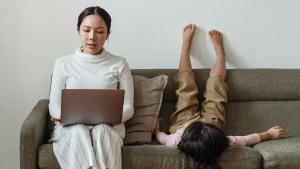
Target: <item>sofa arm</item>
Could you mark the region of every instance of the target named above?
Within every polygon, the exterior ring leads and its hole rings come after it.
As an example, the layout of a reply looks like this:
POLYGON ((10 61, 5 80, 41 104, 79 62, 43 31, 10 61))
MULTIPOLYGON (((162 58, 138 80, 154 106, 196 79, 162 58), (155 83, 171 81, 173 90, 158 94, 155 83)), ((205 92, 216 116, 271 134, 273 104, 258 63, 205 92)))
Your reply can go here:
POLYGON ((44 99, 39 101, 32 110, 31 112, 24 121, 20 132, 20 168, 23 169, 37 169, 38 167, 38 150, 41 145, 45 142, 46 132, 48 113, 48 107, 49 101, 48 99, 44 99))

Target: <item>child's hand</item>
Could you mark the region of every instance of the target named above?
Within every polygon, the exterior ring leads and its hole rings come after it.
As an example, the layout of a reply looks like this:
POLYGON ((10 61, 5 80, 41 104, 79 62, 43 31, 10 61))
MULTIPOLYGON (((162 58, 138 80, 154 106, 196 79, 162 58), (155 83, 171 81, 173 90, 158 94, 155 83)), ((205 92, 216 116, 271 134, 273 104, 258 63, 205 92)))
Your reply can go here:
POLYGON ((160 124, 163 120, 163 118, 158 118, 157 116, 157 122, 156 123, 155 130, 159 130, 160 126, 159 122, 160 124))
POLYGON ((281 127, 277 126, 275 127, 273 127, 267 131, 269 133, 270 137, 270 139, 281 139, 284 135, 284 131, 281 127))

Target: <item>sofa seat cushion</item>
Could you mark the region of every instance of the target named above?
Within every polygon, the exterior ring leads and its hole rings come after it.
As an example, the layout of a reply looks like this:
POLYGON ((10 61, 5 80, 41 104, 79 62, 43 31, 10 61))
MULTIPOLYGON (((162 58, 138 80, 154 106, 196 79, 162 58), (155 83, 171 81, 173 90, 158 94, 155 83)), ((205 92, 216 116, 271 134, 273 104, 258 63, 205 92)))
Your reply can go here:
POLYGON ((156 169, 166 169, 170 168, 175 169, 180 169, 185 168, 185 160, 183 155, 179 155, 179 153, 178 149, 161 145, 141 145, 139 146, 126 146, 122 148, 122 159, 123 169, 131 169, 136 168, 151 169, 155 168, 156 169))
MULTIPOLYGON (((161 145, 157 145, 157 141, 152 143, 139 146, 126 146, 122 147, 122 157, 123 169, 142 168, 147 168, 151 169, 155 168, 159 169, 159 168, 163 169, 170 168, 174 169, 179 168, 184 168, 184 160, 183 156, 178 159, 178 153, 179 153, 178 149, 165 146, 161 145)), ((43 144, 39 149, 38 158, 38 164, 40 169, 61 169, 58 162, 53 151, 53 144, 43 144)))
POLYGON ((45 144, 39 147, 38 156, 38 165, 40 169, 60 169, 59 163, 58 162, 53 151, 53 144, 45 144))
POLYGON ((258 151, 257 151, 252 148, 244 146, 241 146, 237 147, 230 147, 228 148, 223 152, 218 160, 218 162, 222 169, 260 169, 261 165, 261 156, 258 151))
MULTIPOLYGON (((176 148, 169 147, 161 145, 142 145, 140 146, 126 146, 122 148, 123 162, 123 168, 140 168, 151 169, 155 168, 160 169, 165 169, 170 168, 174 169, 193 168, 189 165, 187 165, 183 154, 179 154, 179 150, 176 148)), ((247 147, 230 147, 224 151, 218 161, 222 169, 240 168, 247 169, 259 169, 261 166, 261 157, 259 153, 255 150, 251 148, 247 147)))
MULTIPOLYGON (((185 159, 183 155, 179 153, 178 149, 161 145, 154 139, 153 142, 149 144, 140 145, 136 146, 126 146, 122 147, 122 159, 123 169, 141 168, 148 169, 154 169, 152 168, 161 169, 176 169, 191 168, 190 165, 186 165, 185 159)), ((230 147, 224 151, 218 161, 222 169, 238 168, 249 169, 259 169, 261 165, 261 157, 259 153, 255 150, 251 148, 247 147, 230 147)), ((60 167, 53 152, 53 148, 52 144, 43 144, 39 149, 38 158, 38 162, 39 168, 44 169, 59 169, 60 167)))
POLYGON ((295 168, 299 169, 300 167, 300 138, 299 136, 296 136, 292 137, 284 137, 283 139, 277 140, 269 140, 258 144, 253 147, 256 150, 262 155, 262 162, 263 168, 269 169, 273 168, 280 169, 297 169, 295 168))

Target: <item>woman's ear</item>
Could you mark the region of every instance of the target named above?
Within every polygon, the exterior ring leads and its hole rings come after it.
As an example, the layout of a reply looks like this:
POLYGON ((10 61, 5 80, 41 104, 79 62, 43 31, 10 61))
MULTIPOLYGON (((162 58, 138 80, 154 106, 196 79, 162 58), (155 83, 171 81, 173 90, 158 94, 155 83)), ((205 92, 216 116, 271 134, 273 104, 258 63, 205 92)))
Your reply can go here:
POLYGON ((78 33, 79 35, 80 33, 80 32, 78 28, 76 28, 76 29, 78 33))
POLYGON ((106 40, 108 39, 111 33, 111 31, 109 31, 107 35, 106 40))

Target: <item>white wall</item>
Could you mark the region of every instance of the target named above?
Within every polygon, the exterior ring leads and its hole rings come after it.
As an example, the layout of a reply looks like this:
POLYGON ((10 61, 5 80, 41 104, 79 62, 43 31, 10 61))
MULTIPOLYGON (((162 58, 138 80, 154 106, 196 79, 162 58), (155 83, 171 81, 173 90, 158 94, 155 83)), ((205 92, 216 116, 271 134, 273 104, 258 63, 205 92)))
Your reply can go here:
POLYGON ((131 68, 139 68, 143 69, 154 68, 178 68, 182 34, 182 29, 186 24, 195 23, 197 27, 191 51, 193 68, 210 68, 213 64, 216 57, 213 47, 207 35, 208 31, 212 29, 220 30, 224 35, 224 41, 228 68, 300 68, 299 58, 300 48, 300 24, 299 20, 300 12, 300 1, 294 0, 285 1, 279 0, 254 0, 250 1, 242 0, 163 0, 142 1, 138 0, 93 0, 83 1, 63 0, 15 1, 1 0, 0 5, 0 55, 1 59, 0 66, 0 135, 0 168, 19 168, 19 134, 22 123, 38 100, 48 98, 50 81, 55 59, 62 56, 73 53, 80 45, 76 30, 77 18, 81 11, 88 6, 99 5, 108 11, 112 18, 112 34, 105 48, 112 53, 126 58, 131 68))

